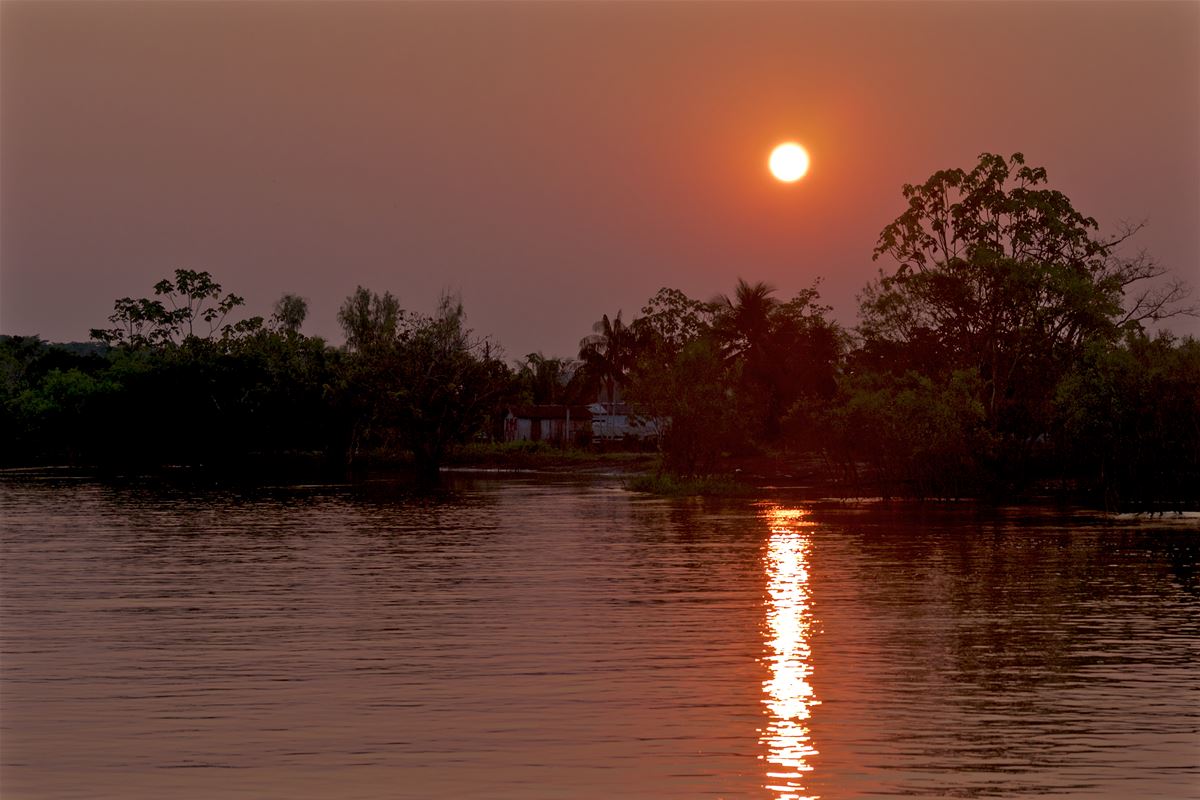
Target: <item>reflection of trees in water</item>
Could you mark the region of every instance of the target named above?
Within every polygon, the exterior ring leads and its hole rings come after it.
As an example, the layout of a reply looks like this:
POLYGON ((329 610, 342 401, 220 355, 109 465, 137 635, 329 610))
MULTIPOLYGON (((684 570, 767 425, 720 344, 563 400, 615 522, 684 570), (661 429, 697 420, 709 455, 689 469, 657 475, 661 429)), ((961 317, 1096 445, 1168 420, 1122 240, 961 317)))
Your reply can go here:
POLYGON ((1119 530, 1056 518, 1019 518, 1009 513, 982 519, 970 514, 931 514, 916 523, 912 518, 871 516, 849 529, 847 547, 857 550, 850 579, 863 615, 877 622, 858 634, 868 640, 885 694, 875 699, 895 725, 906 725, 907 715, 938 697, 942 727, 897 741, 895 754, 910 772, 908 789, 930 793, 965 763, 1002 764, 1014 788, 1022 781, 1024 795, 1050 791, 1034 777, 1044 771, 1046 782, 1065 779, 1056 770, 1082 763, 1077 738, 1100 726, 1132 731, 1156 725, 1155 735, 1169 741, 1180 720, 1150 710, 1156 702, 1168 706, 1183 699, 1171 682, 1141 684, 1137 674, 1165 676, 1189 669, 1177 637, 1194 632, 1196 543, 1194 531, 1119 530), (1129 706, 1134 696, 1145 708, 1129 706))
MULTIPOLYGON (((328 586, 357 585, 346 577, 370 573, 378 579, 363 596, 386 589, 408 592, 424 589, 443 590, 472 582, 479 539, 501 530, 498 497, 486 492, 465 492, 450 486, 424 488, 405 480, 370 480, 352 484, 293 486, 207 486, 200 482, 149 478, 116 485, 51 481, 46 488, 55 503, 65 502, 72 518, 88 521, 79 533, 119 569, 162 577, 162 584, 135 590, 183 596, 203 587, 206 592, 275 594, 283 604, 319 605, 318 599, 328 586), (262 583, 264 573, 277 574, 286 567, 293 572, 286 585, 272 586, 262 583), (414 570, 414 564, 437 559, 437 569, 414 570), (322 551, 339 547, 336 558, 324 558, 322 551)), ((124 591, 114 582, 114 592, 124 591)))
POLYGON ((628 510, 633 524, 628 527, 629 545, 649 582, 676 590, 723 591, 732 588, 730 581, 750 583, 758 580, 759 566, 745 554, 756 549, 762 534, 757 511, 743 501, 686 498, 631 503, 628 510), (669 564, 663 561, 669 555, 669 564))
POLYGON ((1181 589, 1193 597, 1200 596, 1200 580, 1198 574, 1200 567, 1200 540, 1195 531, 1170 529, 1162 530, 1147 529, 1130 532, 1127 546, 1153 554, 1162 559, 1169 565, 1171 576, 1181 589))
POLYGON ((1033 687, 1075 680, 1078 670, 1106 658, 1093 641, 1134 638, 1139 632, 1139 615, 1113 615, 1104 609, 1121 606, 1124 598, 1194 590, 1197 547, 1193 536, 1183 532, 1114 531, 1033 520, 927 518, 919 523, 897 516, 860 525, 856 543, 862 556, 858 561, 862 600, 885 616, 899 616, 901 621, 886 634, 900 661, 913 665, 916 672, 940 671, 981 687, 1033 687))
MULTIPOLYGON (((1193 530, 1132 530, 1068 516, 1006 511, 893 508, 817 517, 830 529, 815 540, 821 568, 812 570, 813 591, 820 601, 823 638, 815 654, 814 686, 819 696, 844 718, 852 709, 858 725, 893 734, 875 762, 901 794, 1023 796, 1083 789, 1106 770, 1121 769, 1084 744, 1108 735, 1118 742, 1112 756, 1129 764, 1167 765, 1194 732, 1194 722, 1171 709, 1187 702, 1189 638, 1196 635, 1195 565, 1200 544, 1193 530)), ((864 732, 839 729, 825 713, 817 713, 815 730, 822 755, 810 789, 825 787, 827 772, 862 755, 852 742, 864 732)))

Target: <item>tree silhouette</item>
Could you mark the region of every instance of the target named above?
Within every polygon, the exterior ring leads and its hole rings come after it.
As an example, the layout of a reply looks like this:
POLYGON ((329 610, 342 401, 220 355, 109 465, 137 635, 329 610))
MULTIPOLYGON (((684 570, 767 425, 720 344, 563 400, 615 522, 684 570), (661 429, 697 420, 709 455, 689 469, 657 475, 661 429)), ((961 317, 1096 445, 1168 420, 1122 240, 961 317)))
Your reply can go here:
POLYGON ((154 287, 155 295, 167 300, 120 298, 114 302, 114 312, 109 318, 112 328, 90 330, 91 337, 110 345, 137 347, 179 344, 188 339, 204 338, 210 339, 219 331, 225 336, 249 333, 261 325, 261 318, 252 318, 233 325, 221 325, 232 309, 245 304, 244 298, 231 293, 221 297, 221 285, 213 280, 210 272, 178 269, 174 273, 174 280, 162 279, 154 287), (197 334, 196 327, 201 321, 208 326, 202 337, 197 334))
POLYGON ((873 257, 889 256, 898 264, 892 274, 883 274, 862 293, 862 332, 868 343, 884 350, 900 345, 922 370, 931 372, 965 368, 977 369, 983 381, 984 403, 993 427, 1017 426, 1029 434, 1035 407, 1088 340, 1114 341, 1119 330, 1179 312, 1188 290, 1178 281, 1159 288, 1138 288, 1166 272, 1149 258, 1120 259, 1116 251, 1137 229, 1127 229, 1112 238, 1099 237, 1097 221, 1078 212, 1063 193, 1043 187, 1047 180, 1045 168, 1027 166, 1020 152, 1007 159, 984 152, 975 168, 939 170, 923 184, 902 187, 909 208, 881 232, 873 257))
POLYGON ((593 334, 580 341, 579 357, 584 363, 584 368, 604 387, 609 402, 616 402, 618 394, 635 362, 638 349, 637 334, 631 327, 624 324, 620 310, 611 321, 606 313, 593 327, 593 334))
POLYGON ((396 298, 389 291, 379 295, 359 285, 353 294, 346 298, 338 312, 337 319, 346 337, 348 350, 361 353, 391 347, 395 342, 403 320, 403 313, 396 298))
POLYGON ((291 293, 286 293, 279 298, 274 307, 274 311, 271 318, 274 327, 290 335, 296 335, 307 316, 308 306, 306 299, 291 293))
POLYGON ((718 309, 716 327, 717 335, 721 339, 726 355, 748 358, 764 347, 771 330, 771 315, 780 303, 774 296, 775 288, 763 282, 750 284, 739 277, 733 298, 721 294, 713 303, 718 309))

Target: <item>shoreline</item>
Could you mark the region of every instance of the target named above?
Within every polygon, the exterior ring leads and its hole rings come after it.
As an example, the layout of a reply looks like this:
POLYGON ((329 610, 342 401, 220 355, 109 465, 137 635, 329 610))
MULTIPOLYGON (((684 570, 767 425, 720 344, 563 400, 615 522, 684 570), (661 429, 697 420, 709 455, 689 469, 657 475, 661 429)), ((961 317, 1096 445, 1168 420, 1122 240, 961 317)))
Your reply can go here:
MULTIPOLYGON (((962 509, 997 510, 1008 508, 1026 508, 1095 514, 1111 520, 1178 520, 1200 527, 1200 505, 1179 501, 1152 501, 1107 508, 1068 488, 1039 485, 1030 491, 988 495, 931 497, 900 493, 880 494, 865 482, 853 486, 830 476, 816 460, 777 456, 727 457, 712 475, 684 479, 659 470, 659 455, 650 452, 561 450, 550 446, 498 449, 494 446, 478 446, 452 454, 438 472, 449 477, 508 476, 618 480, 627 489, 651 497, 677 498, 694 497, 714 499, 783 498, 830 507, 962 509)), ((408 458, 368 458, 349 468, 312 453, 220 464, 140 466, 126 465, 36 464, 0 466, 0 478, 19 477, 91 480, 119 484, 159 484, 172 487, 251 489, 285 485, 355 485, 384 482, 419 490, 437 491, 439 487, 422 478, 408 458)))

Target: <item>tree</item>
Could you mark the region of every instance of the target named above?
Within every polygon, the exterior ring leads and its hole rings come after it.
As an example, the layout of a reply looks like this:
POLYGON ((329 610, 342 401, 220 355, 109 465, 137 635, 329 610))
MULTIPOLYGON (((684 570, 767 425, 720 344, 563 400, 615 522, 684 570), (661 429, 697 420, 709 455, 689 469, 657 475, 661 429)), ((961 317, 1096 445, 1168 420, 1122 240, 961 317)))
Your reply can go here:
POLYGON ((1058 378, 1089 341, 1113 341, 1120 332, 1180 312, 1189 290, 1179 282, 1155 283, 1167 271, 1147 257, 1119 258, 1117 250, 1137 229, 1128 229, 1109 239, 1099 236, 1097 221, 1078 212, 1063 193, 1043 187, 1047 180, 1045 168, 1027 166, 1020 152, 1008 158, 984 152, 975 168, 939 170, 922 185, 902 187, 908 210, 882 230, 873 257, 890 256, 897 268, 868 286, 861 298, 862 333, 866 351, 905 359, 902 367, 943 376, 956 369, 974 369, 980 376, 981 399, 991 428, 1014 439, 1034 437, 1044 429, 1049 400, 1058 378))
POLYGON ((103 378, 98 379, 77 369, 65 371, 54 369, 47 374, 38 387, 27 391, 16 399, 16 406, 29 421, 40 429, 39 444, 45 454, 66 456, 71 462, 76 460, 106 433, 98 424, 104 415, 95 413, 119 387, 110 380, 103 378))
POLYGON ((1119 347, 1089 346, 1058 386, 1055 399, 1055 431, 1062 472, 1077 479, 1083 489, 1092 491, 1110 510, 1137 503, 1149 508, 1158 502, 1200 499, 1200 342, 1190 338, 1179 341, 1164 332, 1152 338, 1140 331, 1128 333, 1119 347))
POLYGON ((409 450, 422 477, 436 479, 441 461, 450 447, 466 441, 485 428, 494 401, 508 383, 509 372, 487 341, 474 338, 466 325, 462 303, 447 296, 442 298, 437 313, 431 317, 404 312, 390 293, 379 295, 359 286, 343 305, 338 316, 347 337, 347 354, 339 395, 350 418, 348 458, 352 463, 366 447, 388 450, 397 446, 409 450))
POLYGON ((723 343, 727 356, 739 356, 748 360, 755 357, 757 352, 762 349, 771 330, 771 316, 780 303, 773 295, 775 288, 763 282, 750 284, 739 277, 733 298, 723 295, 713 301, 717 309, 716 331, 723 343))
POLYGON ((833 461, 841 465, 846 481, 853 485, 868 477, 883 496, 957 497, 978 489, 979 461, 988 451, 991 443, 983 424, 983 407, 976 397, 978 376, 974 370, 960 370, 943 377, 934 378, 911 371, 898 375, 874 371, 844 376, 834 402, 795 410, 791 422, 808 441, 822 448, 833 461), (860 473, 864 464, 869 474, 860 473))
POLYGON ((722 296, 709 303, 696 302, 677 290, 663 288, 647 303, 642 315, 630 325, 637 346, 632 367, 626 375, 629 397, 666 432, 660 442, 667 468, 693 475, 712 468, 721 451, 747 451, 778 439, 783 418, 803 398, 827 400, 836 389, 835 377, 843 341, 837 326, 825 319, 830 309, 820 304, 816 287, 807 288, 785 303, 776 298, 770 285, 739 280, 732 298, 722 296))
POLYGON ((711 333, 716 311, 716 305, 701 302, 690 298, 680 290, 664 287, 657 292, 642 309, 641 315, 630 324, 643 350, 650 347, 669 356, 676 354, 685 346, 711 333))
POLYGON ((359 285, 353 294, 346 299, 339 310, 337 318, 346 336, 347 349, 353 352, 364 353, 380 349, 386 349, 394 345, 403 320, 403 313, 396 298, 389 291, 379 295, 359 285))
POLYGON ((522 362, 518 362, 516 376, 521 402, 537 404, 552 404, 573 403, 579 401, 578 381, 573 380, 580 370, 574 369, 579 363, 560 358, 548 358, 540 352, 529 353, 522 362))
POLYGON ((642 308, 642 315, 631 323, 630 330, 637 343, 636 355, 626 377, 629 393, 638 397, 660 397, 657 385, 675 366, 676 360, 684 349, 702 340, 714 342, 713 329, 715 306, 691 299, 679 290, 663 287, 642 308))
POLYGON ((620 310, 611 321, 606 313, 593 327, 594 333, 580 341, 579 357, 584 363, 584 368, 605 390, 609 402, 615 402, 636 359, 638 347, 636 331, 623 323, 622 315, 620 310))
POLYGON ((167 318, 167 312, 162 302, 144 298, 136 300, 129 297, 123 297, 114 301, 114 313, 108 318, 113 327, 106 329, 90 329, 90 337, 112 346, 122 346, 132 348, 159 345, 169 340, 167 318))
POLYGON ((306 299, 291 293, 285 293, 276 302, 272 316, 272 326, 277 329, 289 335, 296 335, 307 317, 308 305, 306 299))
POLYGON ((440 464, 450 447, 463 443, 486 429, 493 401, 507 383, 508 371, 501 360, 495 357, 488 341, 475 338, 465 324, 465 314, 461 302, 444 295, 435 316, 415 318, 402 338, 395 396, 402 440, 412 453, 419 473, 426 479, 436 480, 440 464))
POLYGON ((630 388, 631 398, 658 423, 663 433, 660 443, 664 468, 679 476, 690 477, 711 474, 721 453, 735 442, 737 429, 733 406, 729 362, 722 357, 717 341, 709 335, 686 342, 664 362, 656 362, 652 373, 646 370, 630 388))
POLYGON ((389 291, 380 295, 359 285, 342 305, 336 317, 346 337, 346 356, 342 364, 336 395, 340 411, 347 419, 347 462, 353 463, 364 447, 386 445, 388 433, 398 429, 395 395, 399 391, 398 382, 401 337, 405 334, 406 316, 395 297, 389 291))
POLYGON ((165 296, 172 309, 167 315, 168 328, 172 342, 177 334, 187 337, 196 336, 195 326, 201 321, 208 326, 203 338, 211 338, 232 309, 245 303, 242 297, 230 293, 221 298, 221 285, 215 282, 207 271, 200 271, 176 269, 174 282, 168 279, 161 280, 154 287, 156 295, 165 296))
POLYGON ((716 317, 713 330, 729 363, 737 366, 730 374, 736 378, 738 414, 752 435, 764 441, 776 440, 781 431, 781 421, 804 393, 830 397, 834 388, 834 374, 840 351, 840 338, 836 327, 825 318, 831 308, 819 304, 819 294, 815 285, 798 293, 793 299, 784 303, 773 297, 774 289, 763 282, 751 284, 739 278, 733 299, 722 295, 714 303, 716 317))
POLYGON ((262 320, 256 317, 230 325, 221 325, 234 308, 244 305, 244 298, 230 293, 221 298, 221 285, 213 280, 210 272, 178 269, 174 273, 174 280, 162 279, 154 287, 155 295, 166 300, 120 298, 114 302, 114 313, 108 318, 113 327, 106 329, 91 329, 90 336, 107 344, 128 347, 160 346, 178 344, 187 339, 201 338, 210 339, 219 331, 223 338, 252 332, 261 326, 262 320), (208 327, 197 334, 197 327, 202 323, 208 327))
POLYGON ((34 336, 0 336, 0 462, 17 463, 41 460, 76 461, 111 429, 111 418, 102 414, 116 387, 104 374, 108 361, 88 346, 49 344, 34 336))
POLYGON ((767 394, 766 413, 763 418, 764 432, 771 438, 780 432, 782 421, 798 403, 810 406, 828 404, 836 392, 846 337, 839 325, 827 319, 832 307, 820 303, 816 285, 797 293, 792 299, 777 306, 772 314, 770 334, 766 341, 760 371, 756 377, 767 394))

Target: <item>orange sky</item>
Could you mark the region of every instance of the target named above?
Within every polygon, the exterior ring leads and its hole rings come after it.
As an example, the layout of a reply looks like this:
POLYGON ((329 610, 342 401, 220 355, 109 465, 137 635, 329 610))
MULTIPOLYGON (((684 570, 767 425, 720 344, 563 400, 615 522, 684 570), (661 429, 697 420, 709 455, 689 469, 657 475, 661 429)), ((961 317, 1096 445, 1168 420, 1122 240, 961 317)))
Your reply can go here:
MULTIPOLYGON (((473 328, 496 337, 512 358, 536 350, 569 356, 600 314, 623 309, 630 318, 661 285, 704 299, 730 290, 738 276, 773 283, 786 295, 822 277, 824 296, 843 322, 854 323, 857 292, 876 272, 870 253, 878 232, 904 208, 898 187, 944 167, 972 165, 980 151, 1021 152, 1109 231, 1119 220, 1149 220, 1137 243, 1200 285, 1200 3, 720 3, 81 3, 5 1, 0 12, 0 332, 70 340, 103 323, 116 296, 142 296, 177 266, 207 270, 261 315, 284 290, 310 299, 308 331, 340 341, 335 309, 357 284, 394 292, 406 308, 429 312, 442 288, 460 290, 473 328), (805 143, 814 159, 808 177, 793 186, 778 185, 764 171, 770 146, 789 137, 805 143)), ((1200 333, 1200 324, 1188 320, 1175 329, 1200 333)))

